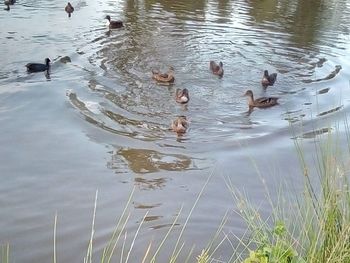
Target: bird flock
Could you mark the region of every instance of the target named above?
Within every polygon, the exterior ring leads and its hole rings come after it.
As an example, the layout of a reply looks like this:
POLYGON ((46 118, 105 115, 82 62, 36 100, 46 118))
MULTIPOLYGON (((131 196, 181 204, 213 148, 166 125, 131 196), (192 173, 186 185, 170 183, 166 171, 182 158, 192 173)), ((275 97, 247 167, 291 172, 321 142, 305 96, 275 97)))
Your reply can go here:
MULTIPOLYGON (((248 102, 249 112, 251 112, 254 107, 261 108, 266 108, 274 106, 278 104, 278 97, 262 97, 255 100, 252 90, 247 90, 243 96, 248 97, 248 102)), ((163 73, 158 70, 152 70, 152 79, 161 85, 170 85, 174 84, 175 80, 174 68, 170 66, 167 72, 163 73)), ((186 116, 182 115, 176 117, 176 119, 172 121, 170 129, 179 135, 183 135, 187 131, 189 124, 186 116)), ((25 65, 27 69, 28 73, 42 72, 45 71, 49 74, 51 60, 47 57, 44 64, 40 63, 29 63, 25 65)), ((185 88, 183 89, 177 89, 175 93, 175 99, 177 103, 184 105, 188 104, 190 100, 189 91, 185 88)), ((224 74, 223 62, 216 63, 215 61, 209 61, 209 68, 212 73, 220 78, 222 78, 224 74)), ((277 73, 268 74, 268 70, 265 70, 261 82, 264 89, 274 84, 277 78, 277 73)), ((108 14, 105 18, 107 21, 106 25, 111 29, 120 28, 124 26, 122 21, 118 20, 111 20, 111 18, 108 14)), ((75 9, 70 2, 68 2, 64 9, 70 18, 75 9)), ((15 4, 16 0, 5 0, 4 3, 6 6, 5 10, 10 10, 10 5, 15 4)))
MULTIPOLYGON (((248 99, 248 108, 249 106, 248 114, 252 111, 254 107, 261 108, 266 108, 278 105, 278 97, 263 97, 256 99, 254 99, 253 91, 249 90, 242 96, 246 96, 248 99)), ((171 66, 166 73, 162 73, 158 70, 152 70, 152 77, 158 84, 163 85, 173 85, 175 81, 174 70, 171 66)), ((188 121, 186 116, 181 115, 171 122, 171 129, 179 135, 183 135, 187 131, 188 125, 188 121)), ((175 99, 177 103, 183 104, 187 104, 190 100, 189 93, 188 89, 177 89, 175 93, 175 99)), ((265 90, 268 86, 273 86, 277 78, 277 73, 268 74, 268 70, 265 70, 262 78, 261 83, 265 90)), ((215 61, 209 61, 209 68, 211 72, 221 78, 224 76, 223 62, 216 63, 215 61)))

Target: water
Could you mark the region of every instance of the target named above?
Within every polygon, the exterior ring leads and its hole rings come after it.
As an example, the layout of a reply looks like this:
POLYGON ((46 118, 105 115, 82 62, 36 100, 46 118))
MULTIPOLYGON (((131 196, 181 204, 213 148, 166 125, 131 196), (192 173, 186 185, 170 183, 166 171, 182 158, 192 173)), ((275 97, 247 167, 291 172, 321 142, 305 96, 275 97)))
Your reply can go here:
MULTIPOLYGON (((330 128, 344 135, 343 121, 349 110, 349 32, 347 25, 350 4, 346 1, 183 1, 72 1, 75 11, 69 19, 64 11, 65 3, 58 1, 23 1, 12 6, 10 11, 1 10, 0 53, 1 60, 0 77, 0 164, 1 170, 0 199, 0 243, 11 244, 11 257, 17 262, 49 262, 53 257, 53 217, 58 214, 57 235, 57 252, 59 262, 79 262, 85 255, 90 234, 95 193, 98 188, 94 258, 99 258, 134 187, 135 191, 131 199, 126 247, 131 247, 132 237, 148 210, 129 260, 139 263, 151 240, 155 244, 163 238, 183 206, 177 222, 160 256, 162 260, 171 254, 179 232, 208 177, 212 175, 186 227, 184 238, 186 245, 181 260, 194 244, 197 255, 214 234, 227 211, 230 219, 225 228, 226 233, 242 234, 246 229, 233 210, 235 206, 227 186, 228 180, 239 189, 244 189, 254 204, 261 206, 263 213, 270 211, 264 197, 263 180, 268 188, 274 188, 280 180, 290 184, 291 189, 299 189, 302 180, 294 145, 295 138, 302 140, 308 158, 312 159, 314 136, 324 133, 330 128), (257 96, 280 96, 280 105, 266 110, 256 109, 248 116, 246 98, 241 97, 248 88, 257 96), (151 69, 166 70, 170 65, 175 68, 176 85, 167 87, 156 85, 151 79, 151 69), (190 130, 182 137, 178 137, 168 129, 176 115, 186 115, 190 122, 190 130), (49 78, 43 73, 27 74, 24 65, 29 62, 43 62, 47 56, 53 61, 49 78), (276 84, 264 91, 259 83, 264 69, 278 73, 276 84), (174 99, 175 89, 189 88, 191 99, 187 108, 177 105, 174 99), (209 60, 223 61, 225 73, 221 80, 209 72, 209 60), (108 14, 124 21, 125 28, 109 31, 103 18, 108 14), (60 59, 68 55, 72 63, 62 63, 60 59), (261 173, 259 178, 255 164, 261 173)), ((225 258, 229 253, 227 243, 217 252, 225 258)))

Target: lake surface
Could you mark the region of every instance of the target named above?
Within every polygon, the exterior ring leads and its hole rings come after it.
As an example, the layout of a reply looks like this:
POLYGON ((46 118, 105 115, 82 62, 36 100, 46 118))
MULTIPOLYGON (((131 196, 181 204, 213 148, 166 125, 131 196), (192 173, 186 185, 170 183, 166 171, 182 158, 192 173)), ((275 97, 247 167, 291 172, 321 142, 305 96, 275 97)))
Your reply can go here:
MULTIPOLYGON (((9 11, 1 10, 0 53, 0 146, 0 244, 10 243, 12 262, 50 262, 53 255, 54 216, 57 212, 57 253, 59 262, 81 262, 86 253, 91 231, 95 194, 98 189, 95 229, 94 256, 97 262, 108 241, 132 191, 125 247, 129 248, 142 218, 146 216, 131 252, 129 262, 140 262, 151 241, 153 252, 178 215, 178 220, 160 255, 159 262, 165 262, 174 249, 174 244, 202 188, 210 178, 186 226, 183 238, 186 244, 179 258, 182 263, 195 243, 194 255, 198 255, 215 233, 224 215, 230 215, 224 231, 235 244, 234 234, 239 236, 245 233, 245 227, 234 210, 235 205, 227 185, 229 181, 236 188, 246 192, 252 202, 268 215, 270 209, 265 198, 266 188, 274 189, 282 180, 298 193, 303 180, 294 144, 297 137, 304 147, 307 159, 313 160, 315 139, 330 129, 336 130, 345 143, 344 120, 349 112, 350 92, 349 33, 350 1, 299 1, 275 0, 256 1, 202 0, 120 1, 84 0, 72 2, 75 10, 70 19, 64 11, 65 3, 57 0, 45 1, 19 0, 9 11), (256 96, 278 96, 280 104, 270 109, 256 109, 248 115, 247 99, 241 96, 250 88, 256 96), (176 80, 174 86, 159 86, 151 78, 151 69, 167 70, 170 65, 174 67, 176 80), (47 56, 53 61, 49 78, 43 73, 27 74, 24 65, 30 62, 43 62, 47 56), (181 138, 168 129, 177 115, 185 115, 190 121, 188 132, 181 138), (179 106, 173 99, 176 88, 188 88, 191 98, 188 107, 179 106), (264 90, 260 83, 264 69, 279 73, 275 85, 264 90), (222 61, 225 69, 224 78, 218 78, 209 71, 209 60, 222 61), (106 26, 104 16, 124 20, 125 28, 110 31, 106 26), (62 63, 61 58, 70 56, 71 63, 62 63)), ((217 258, 227 260, 232 250, 226 241, 217 252, 217 258)))

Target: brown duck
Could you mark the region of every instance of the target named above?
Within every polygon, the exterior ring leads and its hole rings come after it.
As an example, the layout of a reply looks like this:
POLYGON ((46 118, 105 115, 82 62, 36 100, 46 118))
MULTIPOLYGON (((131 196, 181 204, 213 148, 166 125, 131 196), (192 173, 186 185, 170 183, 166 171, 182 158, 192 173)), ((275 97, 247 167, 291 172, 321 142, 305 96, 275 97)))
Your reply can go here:
POLYGON ((214 75, 218 75, 218 76, 222 77, 224 73, 223 67, 223 63, 220 61, 218 65, 215 61, 210 61, 210 69, 214 75))
POLYGON ((119 28, 123 27, 123 22, 119 20, 111 20, 111 17, 108 15, 104 18, 108 20, 107 22, 107 26, 108 25, 110 29, 115 28, 119 28))
POLYGON ((178 134, 184 134, 186 131, 188 127, 188 122, 186 116, 179 116, 172 122, 171 127, 171 129, 178 134))
POLYGON ((189 93, 187 89, 186 88, 184 89, 178 89, 176 90, 176 94, 175 96, 176 102, 183 104, 184 104, 188 103, 190 98, 189 97, 189 93))
POLYGON ((157 70, 152 70, 152 78, 158 82, 160 84, 169 85, 173 83, 174 83, 175 79, 174 74, 174 69, 171 67, 170 67, 167 73, 162 73, 157 70))
POLYGON ((243 95, 248 97, 248 104, 250 109, 254 108, 255 107, 261 108, 265 108, 274 106, 278 104, 278 97, 262 97, 254 100, 253 93, 251 90, 249 90, 243 95))
POLYGON ((65 10, 68 14, 68 17, 71 17, 71 15, 74 11, 74 7, 72 6, 70 2, 68 2, 65 8, 65 10))
POLYGON ((263 77, 261 81, 262 85, 265 87, 274 85, 275 82, 277 78, 277 73, 274 73, 270 74, 269 75, 268 70, 265 70, 264 73, 263 77))

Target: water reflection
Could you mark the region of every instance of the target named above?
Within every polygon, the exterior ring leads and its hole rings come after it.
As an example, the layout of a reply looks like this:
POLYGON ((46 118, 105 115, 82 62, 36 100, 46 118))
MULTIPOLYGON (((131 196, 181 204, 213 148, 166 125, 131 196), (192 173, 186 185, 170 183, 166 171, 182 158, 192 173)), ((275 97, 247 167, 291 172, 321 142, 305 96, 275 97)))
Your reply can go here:
POLYGON ((134 180, 136 186, 138 186, 140 190, 149 190, 162 189, 164 188, 167 181, 167 179, 162 177, 160 178, 153 178, 153 179, 142 177, 136 177, 134 180))
MULTIPOLYGON (((187 16, 185 15, 192 14, 196 14, 196 18, 200 20, 204 19, 205 12, 207 4, 207 1, 203 0, 191 1, 182 0, 174 2, 175 1, 167 0, 151 0, 149 1, 145 1, 145 9, 148 11, 155 8, 158 9, 162 8, 161 9, 166 11, 174 13, 176 17, 181 18, 183 18, 181 20, 187 16)), ((133 0, 131 0, 126 2, 128 7, 132 7, 133 0)))
MULTIPOLYGON (((127 170, 129 169, 135 173, 142 174, 159 172, 160 171, 182 171, 194 168, 191 158, 181 154, 166 154, 158 152, 154 150, 142 149, 124 148, 120 148, 116 153, 112 155, 112 159, 108 165, 111 168, 121 171, 121 164, 123 163, 127 164, 127 170)), ((145 182, 142 178, 139 182, 145 182)), ((159 183, 159 180, 154 181, 159 183)), ((163 184, 164 181, 161 180, 163 184)))
MULTIPOLYGON (((329 14, 330 6, 334 6, 333 1, 312 0, 308 1, 299 0, 295 1, 281 0, 270 0, 266 1, 249 1, 251 8, 249 13, 255 20, 260 25, 273 28, 282 32, 288 32, 291 42, 297 46, 302 48, 314 46, 320 40, 321 30, 325 25, 325 18, 329 14)), ((341 6, 344 1, 340 1, 341 6)))

